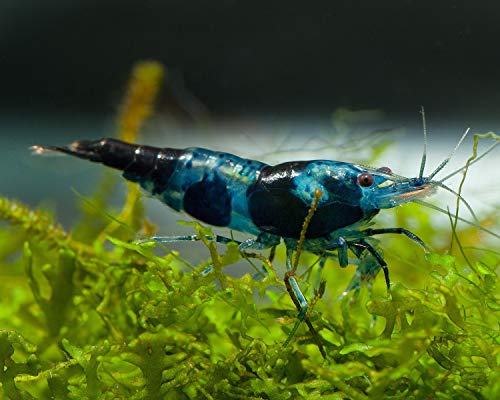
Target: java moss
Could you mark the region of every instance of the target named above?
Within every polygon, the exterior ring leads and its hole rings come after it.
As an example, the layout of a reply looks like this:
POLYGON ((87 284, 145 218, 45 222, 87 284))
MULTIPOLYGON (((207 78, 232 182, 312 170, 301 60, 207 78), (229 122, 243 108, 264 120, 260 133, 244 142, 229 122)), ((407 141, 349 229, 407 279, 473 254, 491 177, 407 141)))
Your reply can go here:
POLYGON ((2 249, 2 302, 0 348, 2 392, 8 398, 122 398, 145 399, 168 398, 355 398, 499 398, 498 282, 495 272, 500 256, 494 250, 473 250, 472 268, 452 255, 429 254, 424 261, 410 245, 401 253, 402 246, 389 258, 394 282, 389 300, 378 282, 371 293, 364 288, 357 294, 353 292, 340 301, 335 299, 353 271, 328 263, 325 273, 327 292, 317 303, 310 317, 324 344, 328 359, 322 358, 306 327, 302 326, 288 348, 281 347, 294 323, 296 313, 277 276, 270 273, 258 281, 252 277, 253 269, 238 279, 225 274, 222 270, 240 257, 236 246, 230 245, 220 254, 215 247, 208 249, 215 267, 212 273, 205 273, 206 263, 189 271, 176 253, 155 254, 151 246, 138 245, 111 238, 112 248, 106 249, 95 243, 93 253, 88 253, 68 235, 67 242, 55 242, 54 227, 47 217, 36 219, 29 209, 3 199, 0 215, 17 226, 20 214, 33 219, 33 224, 0 231, 6 248, 2 249), (421 267, 408 268, 407 262, 421 263, 421 267), (412 286, 402 283, 411 274, 412 286))
MULTIPOLYGON (((324 360, 304 323, 287 347, 282 347, 298 315, 283 285, 283 252, 280 248, 271 270, 258 258, 250 259, 241 278, 226 274, 224 269, 242 258, 235 244, 219 247, 206 240, 191 245, 206 248, 206 261, 194 266, 166 247, 134 244, 137 237, 152 234, 154 229, 145 217, 138 192, 131 189, 121 213, 110 212, 106 201, 110 178, 107 174, 94 197, 86 200, 81 222, 66 232, 49 213, 31 209, 17 201, 0 198, 0 264, 0 363, 0 394, 7 399, 200 399, 363 399, 374 398, 401 399, 500 399, 500 357, 498 268, 500 259, 497 241, 473 228, 435 227, 431 220, 435 212, 414 204, 398 208, 394 215, 398 226, 411 226, 431 247, 437 237, 454 243, 452 253, 448 244, 426 255, 414 243, 404 238, 385 238, 380 244, 389 265, 393 284, 388 298, 381 275, 375 279, 372 290, 365 285, 338 300, 355 272, 355 265, 342 269, 333 261, 327 262, 323 275, 327 288, 308 317, 320 336, 327 355, 324 360)), ((300 285, 311 299, 316 257, 306 254, 301 258, 300 285)), ((191 230, 204 238, 211 230, 193 222, 191 230)), ((482 224, 496 224, 496 215, 481 217, 482 224)), ((129 104, 122 113, 130 115, 129 104)))

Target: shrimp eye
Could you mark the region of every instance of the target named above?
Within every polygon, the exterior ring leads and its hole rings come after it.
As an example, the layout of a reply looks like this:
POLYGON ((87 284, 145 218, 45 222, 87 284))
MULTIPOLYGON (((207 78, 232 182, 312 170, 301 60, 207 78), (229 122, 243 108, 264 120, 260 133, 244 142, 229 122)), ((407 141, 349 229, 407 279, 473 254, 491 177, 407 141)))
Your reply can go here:
POLYGON ((377 170, 386 174, 392 174, 392 170, 388 167, 382 167, 377 170))
POLYGON ((359 185, 364 187, 368 187, 372 185, 374 181, 374 179, 372 175, 368 173, 362 173, 364 174, 360 174, 357 178, 357 181, 359 185))

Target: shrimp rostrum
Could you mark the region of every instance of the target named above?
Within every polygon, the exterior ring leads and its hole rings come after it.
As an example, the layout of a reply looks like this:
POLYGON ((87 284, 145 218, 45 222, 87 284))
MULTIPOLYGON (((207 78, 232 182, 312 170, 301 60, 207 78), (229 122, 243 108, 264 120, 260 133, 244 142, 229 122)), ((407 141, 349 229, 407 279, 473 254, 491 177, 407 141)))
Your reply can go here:
MULTIPOLYGON (((344 162, 326 160, 294 161, 271 165, 226 153, 200 148, 175 149, 136 145, 109 138, 98 140, 83 140, 74 142, 67 147, 34 146, 35 154, 51 150, 68 154, 121 170, 125 179, 136 183, 174 210, 184 212, 205 223, 250 234, 253 238, 238 243, 241 252, 251 249, 259 250, 273 248, 283 240, 286 246, 287 268, 285 284, 298 311, 298 321, 285 344, 289 341, 300 322, 305 320, 309 327, 313 329, 307 317, 309 303, 299 287, 295 273, 298 264, 292 260, 295 252, 306 251, 321 256, 320 268, 328 257, 336 256, 341 267, 348 265, 348 250, 356 257, 368 252, 384 272, 386 287, 390 289, 389 269, 382 256, 370 242, 369 237, 385 234, 402 234, 426 249, 424 242, 414 234, 401 227, 374 229, 369 223, 380 211, 410 202, 426 203, 422 199, 441 187, 451 191, 442 181, 434 179, 447 163, 451 155, 428 176, 424 176, 425 160, 425 146, 418 177, 409 178, 398 175, 386 167, 378 169, 344 162)), ((156 242, 171 242, 181 240, 198 240, 197 235, 171 237, 152 237, 156 242)), ((233 240, 217 235, 209 239, 225 243, 233 240)), ((458 170, 446 177, 447 179, 462 170, 458 170)), ((459 194, 455 193, 458 198, 468 206, 459 194)), ((465 138, 465 133, 455 150, 465 138)))

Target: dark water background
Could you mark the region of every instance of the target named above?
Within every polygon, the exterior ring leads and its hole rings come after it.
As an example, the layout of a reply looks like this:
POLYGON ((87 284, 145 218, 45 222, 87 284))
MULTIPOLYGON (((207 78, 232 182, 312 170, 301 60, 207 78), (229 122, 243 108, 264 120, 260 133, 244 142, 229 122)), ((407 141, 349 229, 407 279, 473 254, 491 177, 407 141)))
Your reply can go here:
MULTIPOLYGON (((340 107, 383 110, 385 116, 375 122, 373 128, 399 128, 391 137, 396 145, 380 162, 405 175, 416 175, 422 147, 419 108, 425 105, 429 129, 429 169, 449 153, 465 128, 471 126, 473 132, 500 131, 500 51, 500 5, 493 1, 472 2, 460 1, 317 1, 307 4, 302 1, 273 2, 209 1, 62 1, 0 1, 0 193, 35 206, 45 204, 55 209, 60 220, 67 226, 74 222, 77 198, 71 188, 85 195, 91 194, 102 168, 71 159, 31 157, 27 147, 34 144, 64 144, 80 138, 96 138, 115 134, 114 118, 131 66, 140 59, 160 60, 168 68, 167 85, 158 107, 159 116, 144 129, 146 143, 176 147, 205 146, 273 162, 295 159, 328 158, 357 161, 359 154, 342 147, 307 152, 309 142, 323 138, 336 144, 350 139, 332 137, 331 113, 340 107)), ((471 170, 465 195, 475 208, 486 211, 499 207, 498 150, 471 170)), ((153 221, 163 227, 182 217, 147 199, 153 221)), ((462 165, 470 154, 471 139, 453 160, 454 167, 462 165)), ((451 205, 454 200, 443 197, 451 205)))

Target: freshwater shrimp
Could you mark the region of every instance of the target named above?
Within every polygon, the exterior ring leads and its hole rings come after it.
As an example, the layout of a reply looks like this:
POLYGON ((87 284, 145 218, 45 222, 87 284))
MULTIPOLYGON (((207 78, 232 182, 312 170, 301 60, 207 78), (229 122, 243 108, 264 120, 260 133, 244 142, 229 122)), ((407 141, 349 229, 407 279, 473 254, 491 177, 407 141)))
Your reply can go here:
MULTIPOLYGON (((253 238, 238 243, 240 251, 272 249, 283 241, 286 247, 286 271, 284 281, 288 292, 298 311, 298 319, 283 346, 289 344, 302 320, 306 322, 314 336, 315 332, 307 316, 310 303, 302 293, 295 274, 298 263, 298 256, 293 260, 294 253, 306 251, 320 256, 320 271, 328 258, 335 257, 342 268, 348 265, 348 249, 359 259, 368 256, 369 269, 358 271, 362 278, 383 271, 388 293, 390 289, 389 269, 382 255, 370 242, 371 237, 383 234, 403 234, 427 251, 427 247, 419 237, 402 227, 372 229, 372 219, 382 210, 413 202, 434 207, 422 200, 440 188, 451 192, 474 214, 466 201, 442 182, 462 171, 464 167, 439 180, 433 179, 445 166, 468 134, 467 129, 450 155, 428 175, 424 175, 426 160, 426 135, 424 123, 424 149, 418 176, 411 178, 397 175, 388 167, 377 168, 331 160, 293 161, 272 165, 226 153, 195 147, 182 149, 162 148, 133 144, 110 138, 76 141, 68 146, 32 146, 36 155, 49 151, 60 152, 105 165, 122 171, 125 179, 139 184, 142 188, 174 210, 186 213, 198 220, 213 226, 223 227, 252 235, 253 238)), ((198 235, 154 237, 149 240, 165 243, 184 240, 199 240, 198 235)), ((216 235, 208 239, 223 243, 235 240, 216 235)), ((359 281, 353 280, 347 290, 355 289, 359 281)), ((315 285, 316 292, 321 292, 318 278, 315 285)))

